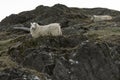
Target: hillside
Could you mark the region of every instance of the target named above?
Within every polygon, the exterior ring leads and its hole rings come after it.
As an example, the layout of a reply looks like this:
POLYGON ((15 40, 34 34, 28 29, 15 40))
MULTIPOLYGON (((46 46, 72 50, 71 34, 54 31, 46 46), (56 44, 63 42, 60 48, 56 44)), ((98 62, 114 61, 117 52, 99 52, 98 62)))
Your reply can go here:
POLYGON ((3 19, 0 23, 0 80, 120 80, 120 12, 118 11, 108 9, 104 8, 92 8, 94 9, 86 8, 78 8, 68 7, 64 5, 60 4, 57 4, 51 7, 41 5, 30 11, 25 11, 18 14, 12 14, 3 19), (45 36, 34 39, 31 36, 29 32, 21 30, 17 30, 13 28, 16 27, 23 27, 30 28, 30 23, 32 22, 36 22, 42 25, 50 24, 56 22, 61 24, 62 30, 63 35, 61 36, 53 37, 55 36, 45 36), (106 21, 94 22, 90 19, 92 15, 109 15, 113 17, 113 19, 109 21, 106 21))

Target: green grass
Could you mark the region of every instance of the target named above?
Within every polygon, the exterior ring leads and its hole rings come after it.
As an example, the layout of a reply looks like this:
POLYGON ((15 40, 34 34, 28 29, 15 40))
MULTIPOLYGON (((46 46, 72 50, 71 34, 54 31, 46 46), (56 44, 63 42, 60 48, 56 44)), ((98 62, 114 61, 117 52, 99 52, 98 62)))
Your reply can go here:
POLYGON ((0 40, 0 47, 2 45, 6 45, 10 43, 13 39, 8 39, 6 40, 0 40))
POLYGON ((102 40, 106 40, 114 38, 114 36, 116 36, 120 37, 120 27, 106 27, 106 28, 99 30, 93 30, 86 32, 88 33, 83 34, 87 36, 91 39, 95 39, 98 40, 96 39, 102 40))
POLYGON ((12 41, 11 43, 12 39, 8 39, 6 40, 0 40, 0 53, 2 53, 2 52, 7 50, 8 48, 12 43, 12 41))

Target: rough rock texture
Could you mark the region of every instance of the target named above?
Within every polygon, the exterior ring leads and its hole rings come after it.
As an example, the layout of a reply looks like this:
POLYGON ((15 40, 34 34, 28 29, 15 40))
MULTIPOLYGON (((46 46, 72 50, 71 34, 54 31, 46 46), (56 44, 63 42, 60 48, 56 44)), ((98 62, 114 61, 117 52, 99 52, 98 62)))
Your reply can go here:
MULTIPOLYGON (((55 41, 51 41, 51 38, 47 40, 48 42, 46 43, 46 40, 46 39, 44 40, 45 42, 41 42, 45 44, 36 43, 40 45, 40 47, 34 48, 25 48, 24 46, 24 50, 22 53, 21 50, 22 49, 21 45, 17 48, 10 51, 11 56, 17 61, 21 64, 28 67, 36 69, 38 71, 48 74, 52 80, 81 80, 79 79, 86 80, 118 80, 119 78, 119 69, 114 62, 111 57, 110 51, 111 51, 108 46, 104 43, 89 42, 88 40, 84 41, 82 41, 76 40, 79 37, 76 37, 75 41, 74 40, 74 39, 71 41, 78 43, 76 44, 71 44, 71 42, 66 46, 62 46, 65 44, 59 43, 59 39, 55 39, 55 41), (58 46, 55 46, 55 44, 58 44, 58 46), (21 55, 21 56, 19 55, 20 53, 21 55), (75 46, 70 46, 73 45, 75 46)), ((67 42, 70 41, 67 37, 67 42)), ((40 39, 38 40, 43 41, 40 39)), ((65 40, 64 42, 66 43, 65 40)), ((60 39, 61 41, 61 38, 60 39)))
POLYGON ((6 69, 1 72, 0 73, 0 80, 40 80, 40 78, 32 74, 30 74, 30 72, 21 71, 21 70, 14 68, 10 68, 12 69, 6 69))
POLYGON ((35 7, 37 8, 31 11, 28 11, 22 12, 18 14, 13 14, 7 17, 1 21, 0 25, 9 25, 20 24, 24 24, 25 26, 29 26, 29 22, 33 21, 31 22, 35 21, 41 24, 48 24, 54 22, 59 22, 63 24, 66 23, 68 23, 70 19, 70 23, 71 21, 72 20, 84 18, 88 18, 86 17, 88 16, 81 12, 77 13, 76 13, 71 9, 63 5, 57 4, 52 7, 41 6, 35 7))
POLYGON ((27 80, 31 80, 31 76, 33 80, 120 80, 120 20, 119 18, 120 12, 118 11, 102 8, 86 9, 88 8, 70 8, 64 5, 58 4, 57 4, 51 7, 41 5, 30 11, 25 11, 18 14, 13 14, 7 17, 0 22, 0 80, 24 80, 25 76, 27 80), (61 23, 62 28, 63 36, 54 37, 52 36, 45 36, 34 39, 31 36, 29 32, 18 30, 13 29, 13 27, 25 27, 29 28, 30 26, 30 22, 36 22, 42 25, 48 24, 50 23, 57 22, 61 23), (93 15, 104 15, 109 15, 113 16, 113 20, 109 21, 93 22, 89 19, 93 15))

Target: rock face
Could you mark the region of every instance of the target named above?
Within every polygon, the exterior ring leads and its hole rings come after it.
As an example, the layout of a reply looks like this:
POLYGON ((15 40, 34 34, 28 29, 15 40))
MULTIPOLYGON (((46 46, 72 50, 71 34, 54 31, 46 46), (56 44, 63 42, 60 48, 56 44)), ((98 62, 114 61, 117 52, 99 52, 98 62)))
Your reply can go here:
POLYGON ((22 12, 18 14, 13 14, 7 17, 0 22, 0 76, 0 80, 25 80, 25 75, 27 80, 82 80, 120 80, 120 25, 119 18, 120 12, 118 11, 101 8, 88 9, 84 8, 83 9, 75 8, 70 8, 64 5, 58 4, 55 5, 51 7, 43 6, 39 6, 34 9, 34 10, 22 12), (34 39, 31 37, 30 33, 26 33, 23 31, 18 30, 14 30, 13 27, 30 27, 30 22, 36 22, 42 25, 43 25, 51 23, 56 22, 60 23, 62 27, 63 36, 56 36, 58 37, 50 36, 45 36, 34 39), (110 21, 92 22, 89 17, 93 15, 110 15, 114 17, 113 20, 110 21), (5 60, 7 59, 8 61, 5 60), (27 68, 27 73, 26 71, 27 68))
POLYGON ((117 80, 119 76, 119 73, 117 69, 114 65, 111 59, 110 60, 110 56, 106 56, 105 58, 106 53, 110 54, 108 49, 107 48, 106 45, 101 44, 99 45, 100 44, 90 43, 86 43, 83 45, 74 52, 76 53, 70 53, 70 54, 69 58, 70 57, 68 61, 66 61, 62 59, 57 60, 56 65, 54 71, 54 73, 55 79, 52 80, 80 80, 80 79, 85 80, 100 80, 98 79, 104 80, 108 80, 106 79, 113 80, 117 80), (103 51, 105 51, 106 49, 106 52, 103 51), (102 49, 101 47, 102 45, 102 49), (108 50, 108 52, 107 51, 107 50, 108 50), (110 66, 111 65, 113 66, 110 66), (116 75, 113 75, 114 74, 116 75))
POLYGON ((71 38, 59 38, 42 39, 44 40, 40 39, 38 40, 43 41, 45 42, 35 43, 38 45, 39 43, 40 47, 37 47, 35 44, 36 48, 32 48, 32 46, 26 48, 23 45, 21 45, 17 48, 15 49, 11 49, 10 54, 12 58, 19 62, 19 64, 21 64, 28 67, 33 68, 40 72, 44 73, 50 76, 50 79, 55 80, 81 80, 79 79, 86 80, 118 80, 119 78, 119 69, 111 57, 110 51, 111 51, 108 46, 104 43, 89 42, 88 40, 82 41, 76 40, 81 38, 77 37, 76 36, 75 40, 70 40, 71 38), (69 43, 68 45, 64 45, 64 42, 66 43, 67 42, 69 43), (21 51, 23 48, 24 47, 24 51, 22 53, 21 51), (71 43, 72 41, 75 42, 76 42, 76 44, 71 43), (59 40, 63 42, 63 43, 59 43, 59 40), (64 39, 66 39, 66 42, 65 41, 64 39), (56 45, 57 43, 57 47, 56 45), (40 44, 41 43, 43 44, 40 44))
POLYGON ((28 11, 22 12, 18 14, 13 14, 7 17, 0 22, 0 25, 10 25, 19 24, 23 24, 27 26, 31 26, 28 24, 32 21, 39 22, 37 23, 43 24, 47 24, 55 22, 65 23, 69 21, 68 19, 74 19, 79 18, 77 19, 82 18, 87 18, 87 17, 84 13, 80 12, 79 13, 75 13, 67 7, 63 5, 57 4, 52 7, 41 6, 35 7, 37 8, 31 11, 28 11))
POLYGON ((0 74, 0 79, 3 80, 27 80, 25 79, 30 80, 32 79, 33 80, 39 80, 41 79, 36 76, 24 71, 19 70, 19 69, 14 68, 12 69, 7 69, 3 70, 0 74))

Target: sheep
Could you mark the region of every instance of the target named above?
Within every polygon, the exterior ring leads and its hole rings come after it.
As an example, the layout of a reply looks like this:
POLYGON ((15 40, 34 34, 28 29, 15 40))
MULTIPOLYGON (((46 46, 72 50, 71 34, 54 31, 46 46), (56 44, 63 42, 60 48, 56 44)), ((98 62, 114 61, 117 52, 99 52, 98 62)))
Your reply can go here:
POLYGON ((35 23, 31 23, 30 31, 30 35, 31 34, 33 38, 37 38, 41 36, 61 36, 62 34, 62 32, 61 27, 59 23, 52 23, 48 25, 38 25, 40 24, 33 22, 35 23))
POLYGON ((112 16, 108 15, 93 15, 91 18, 91 20, 95 22, 108 20, 112 20, 112 16))

